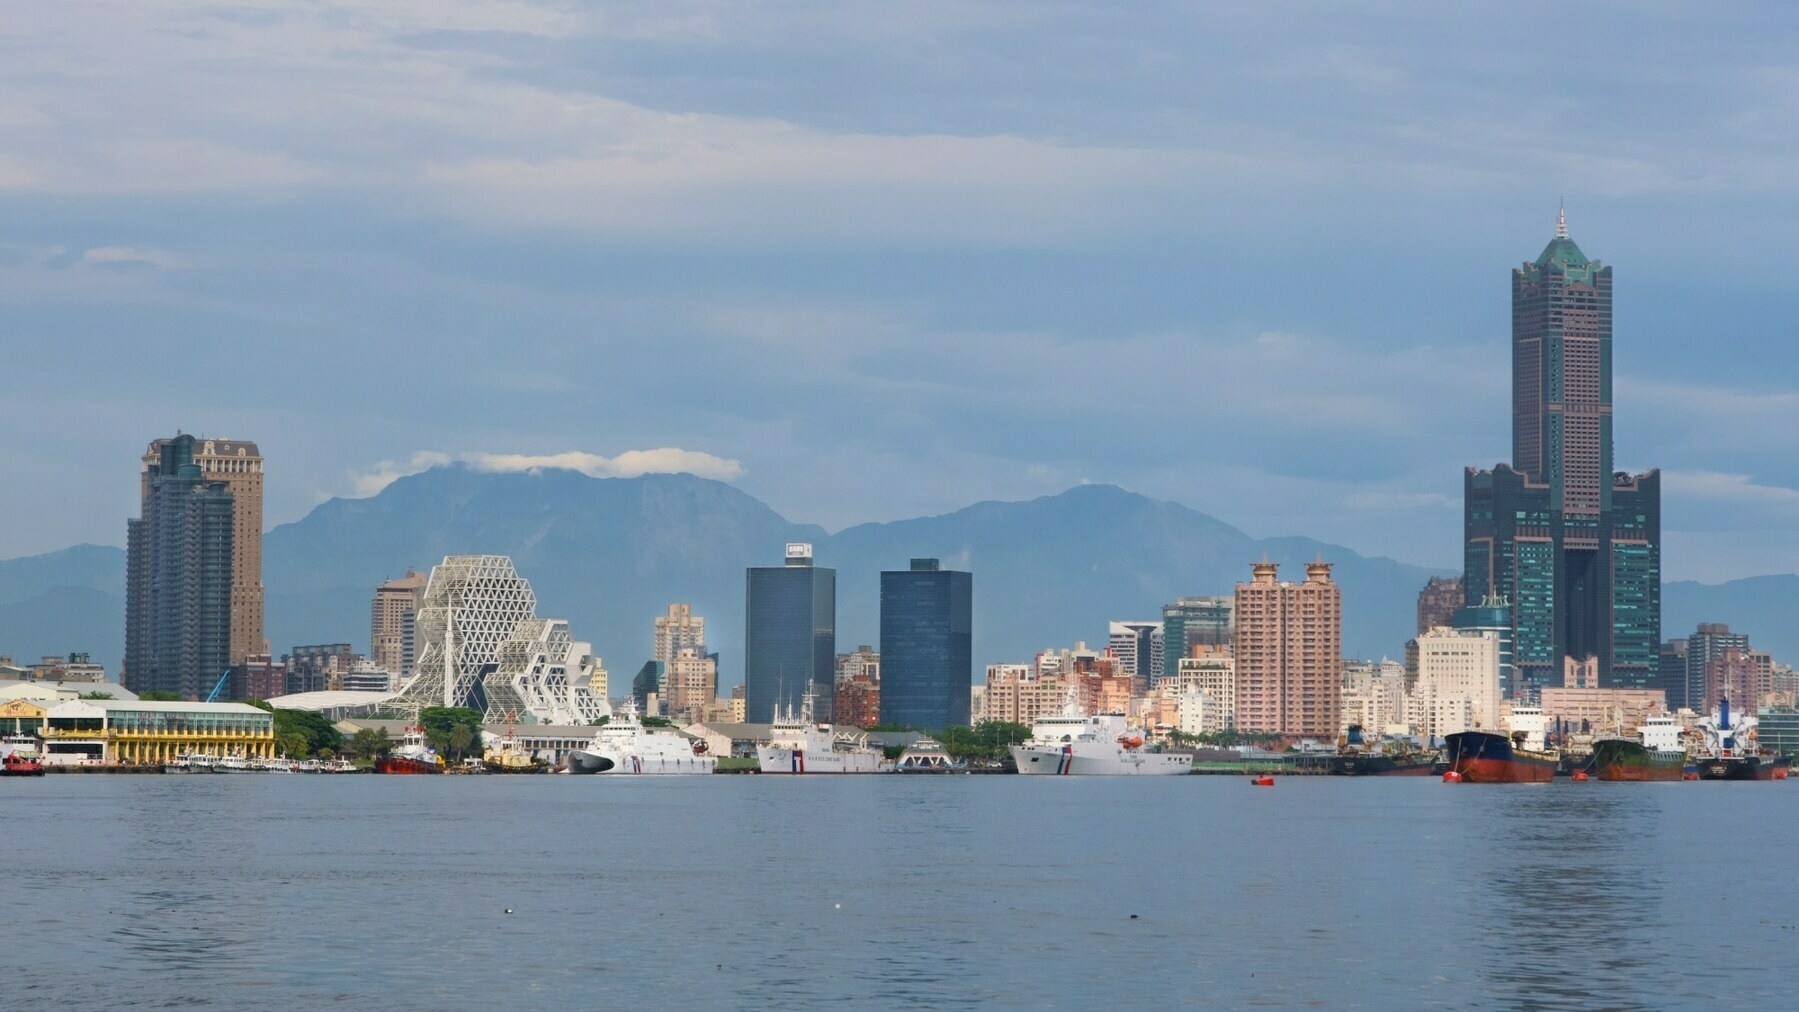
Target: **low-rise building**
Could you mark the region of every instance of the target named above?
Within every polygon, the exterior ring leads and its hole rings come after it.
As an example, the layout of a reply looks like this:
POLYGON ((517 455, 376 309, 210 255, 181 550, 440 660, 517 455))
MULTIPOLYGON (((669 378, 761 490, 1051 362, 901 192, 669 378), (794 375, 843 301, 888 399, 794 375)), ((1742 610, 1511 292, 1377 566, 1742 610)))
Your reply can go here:
POLYGON ((1571 733, 1617 731, 1624 731, 1638 727, 1647 716, 1667 714, 1665 691, 1661 689, 1563 687, 1544 687, 1541 691, 1541 705, 1545 719, 1552 730, 1559 725, 1571 733))
POLYGON ((76 699, 54 704, 45 713, 43 730, 45 762, 56 764, 106 763, 137 764, 160 764, 191 753, 269 758, 274 756, 273 715, 268 711, 242 703, 214 703, 76 699))

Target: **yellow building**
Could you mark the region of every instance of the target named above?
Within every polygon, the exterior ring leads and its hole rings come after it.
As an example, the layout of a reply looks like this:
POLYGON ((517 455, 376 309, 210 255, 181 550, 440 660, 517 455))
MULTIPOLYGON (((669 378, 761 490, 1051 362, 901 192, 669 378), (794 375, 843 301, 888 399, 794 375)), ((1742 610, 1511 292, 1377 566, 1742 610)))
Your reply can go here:
POLYGON ((0 703, 0 735, 39 734, 47 709, 43 703, 21 698, 16 698, 0 703))
POLYGON ((51 706, 44 716, 44 752, 46 761, 53 764, 103 763, 160 764, 191 753, 269 758, 274 756, 273 714, 243 703, 206 703, 174 701, 73 700, 51 706))

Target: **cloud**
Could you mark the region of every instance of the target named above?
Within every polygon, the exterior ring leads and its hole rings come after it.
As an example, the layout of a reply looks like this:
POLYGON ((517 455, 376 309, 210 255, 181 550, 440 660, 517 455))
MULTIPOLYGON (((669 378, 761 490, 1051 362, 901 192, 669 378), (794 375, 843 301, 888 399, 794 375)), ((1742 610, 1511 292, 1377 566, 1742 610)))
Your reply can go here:
POLYGON ((100 247, 88 249, 81 254, 81 263, 85 266, 139 265, 163 271, 184 269, 192 266, 191 261, 158 248, 118 247, 100 247))
POLYGON ((366 498, 376 495, 399 478, 422 472, 432 467, 448 465, 453 461, 449 454, 431 451, 419 451, 403 464, 388 460, 379 461, 368 471, 351 471, 351 498, 366 498))
POLYGON ((611 457, 579 451, 540 455, 469 452, 454 455, 437 451, 419 451, 404 462, 381 460, 368 470, 351 472, 351 498, 364 498, 376 495, 397 479, 433 468, 460 462, 477 471, 492 473, 515 473, 548 470, 572 470, 594 477, 631 477, 652 473, 690 473, 700 477, 729 481, 746 473, 742 462, 699 451, 666 447, 644 450, 628 450, 611 457))
POLYGON ((701 477, 729 480, 742 476, 745 467, 738 461, 719 457, 708 453, 674 448, 626 451, 611 457, 576 451, 545 455, 468 453, 459 458, 478 470, 499 473, 526 472, 544 469, 561 469, 577 471, 593 477, 631 477, 648 473, 691 473, 701 477))
POLYGON ((1683 498, 1711 502, 1746 503, 1785 507, 1799 507, 1799 490, 1780 486, 1759 484, 1750 475, 1702 471, 1670 471, 1663 474, 1665 493, 1683 498))

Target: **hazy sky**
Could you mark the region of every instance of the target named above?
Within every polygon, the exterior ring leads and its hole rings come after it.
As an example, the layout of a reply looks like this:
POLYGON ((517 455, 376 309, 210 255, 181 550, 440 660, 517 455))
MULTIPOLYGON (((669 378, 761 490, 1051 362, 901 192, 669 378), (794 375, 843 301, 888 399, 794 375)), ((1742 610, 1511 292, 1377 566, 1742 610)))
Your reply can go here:
POLYGON ((731 480, 793 519, 836 527, 1107 481, 1194 506, 1260 535, 1302 533, 1419 563, 1458 566, 1462 469, 1509 453, 1508 270, 1541 251, 1564 196, 1573 237, 1616 269, 1617 465, 1664 468, 1668 576, 1713 579, 1799 569, 1799 387, 1793 343, 1799 246, 1799 7, 1592 2, 1562 7, 1360 4, 838 3, 197 2, 17 3, 0 16, 0 365, 9 438, 0 442, 0 557, 123 538, 144 443, 175 430, 258 440, 269 459, 269 524, 440 459, 519 468, 549 457, 602 474, 676 466, 731 480))

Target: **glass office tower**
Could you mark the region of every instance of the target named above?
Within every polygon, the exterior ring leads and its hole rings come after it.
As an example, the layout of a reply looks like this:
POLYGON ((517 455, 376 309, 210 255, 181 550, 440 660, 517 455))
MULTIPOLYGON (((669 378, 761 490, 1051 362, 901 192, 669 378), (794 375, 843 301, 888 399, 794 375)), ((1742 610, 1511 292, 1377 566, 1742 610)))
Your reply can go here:
POLYGON ((912 559, 909 571, 884 571, 881 575, 880 624, 881 685, 880 711, 882 724, 897 724, 929 732, 970 724, 972 669, 972 573, 941 569, 937 559, 912 559))
POLYGON ((804 696, 811 691, 815 720, 831 720, 834 684, 835 632, 835 569, 814 567, 811 544, 788 544, 783 567, 753 567, 746 570, 745 673, 747 722, 772 723, 778 712, 799 714, 804 696))

